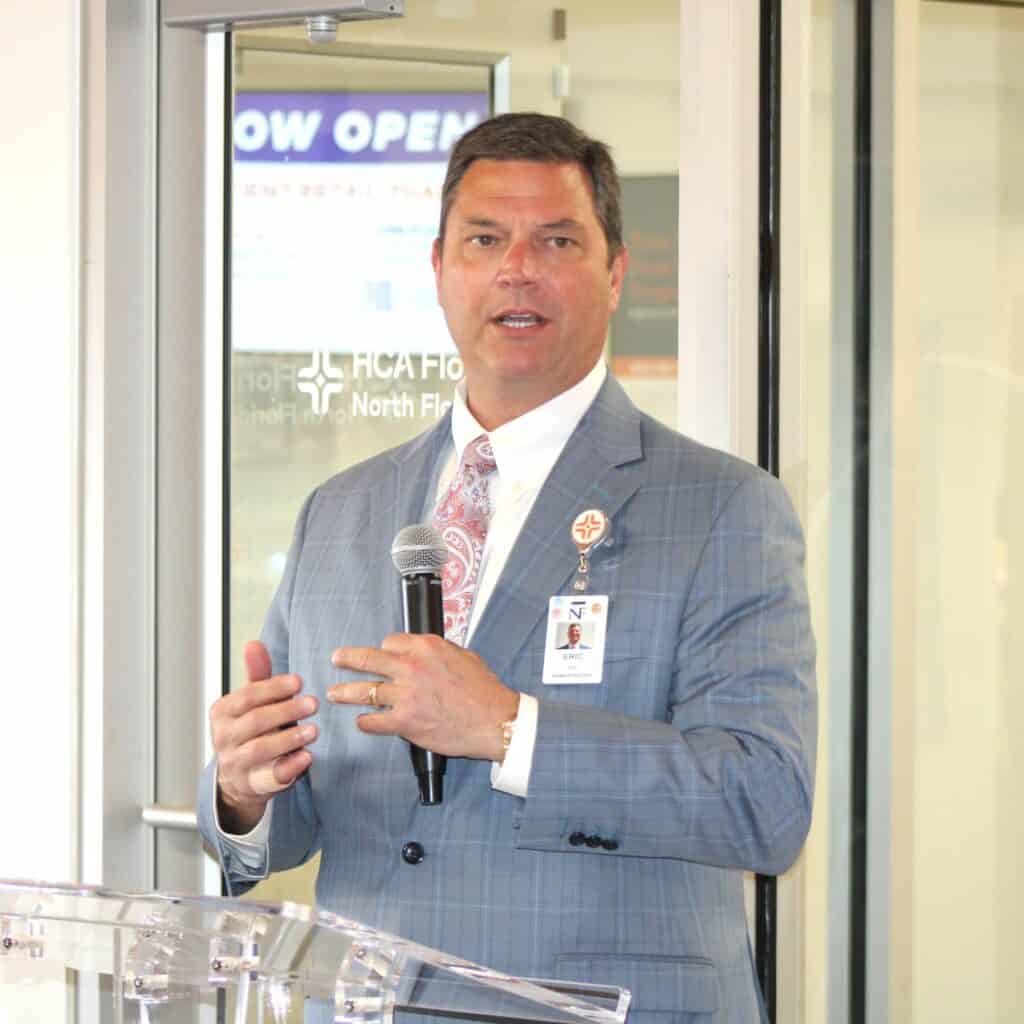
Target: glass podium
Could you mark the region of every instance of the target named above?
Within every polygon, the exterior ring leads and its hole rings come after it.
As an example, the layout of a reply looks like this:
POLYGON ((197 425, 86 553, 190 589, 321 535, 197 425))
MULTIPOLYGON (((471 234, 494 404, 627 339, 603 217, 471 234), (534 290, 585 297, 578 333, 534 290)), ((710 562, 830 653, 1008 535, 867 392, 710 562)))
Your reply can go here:
POLYGON ((67 1005, 98 1006, 97 1019, 106 1022, 184 1022, 238 1024, 386 1024, 429 1017, 477 1021, 624 1024, 631 993, 618 988, 509 976, 317 909, 293 904, 272 904, 156 893, 128 893, 93 887, 0 880, 0 1020, 39 1021, 50 1018, 31 1013, 33 986, 45 980, 67 987, 67 1005), (4 1006, 22 1006, 22 1017, 5 1015, 4 1006))

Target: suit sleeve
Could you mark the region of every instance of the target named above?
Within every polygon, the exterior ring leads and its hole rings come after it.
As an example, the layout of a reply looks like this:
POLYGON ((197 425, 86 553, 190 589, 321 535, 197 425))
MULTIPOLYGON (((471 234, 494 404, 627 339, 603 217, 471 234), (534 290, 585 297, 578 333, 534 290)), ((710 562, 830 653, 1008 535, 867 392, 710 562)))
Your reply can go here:
MULTIPOLYGON (((307 774, 303 774, 292 787, 274 796, 269 839, 258 859, 251 847, 246 850, 218 831, 214 811, 216 764, 215 758, 205 768, 200 779, 197 803, 197 813, 200 832, 219 858, 229 895, 239 896, 270 873, 298 866, 314 855, 320 847, 320 830, 307 774)), ((289 631, 290 611, 309 515, 316 498, 315 490, 304 503, 298 518, 282 578, 265 620, 260 639, 266 646, 272 662, 272 675, 289 673, 289 631)))
POLYGON ((517 845, 531 849, 593 854, 596 849, 580 843, 579 833, 608 840, 600 855, 672 858, 778 875, 795 861, 810 825, 816 740, 814 649, 803 569, 804 545, 798 520, 780 483, 759 472, 736 484, 714 521, 692 574, 680 584, 686 588, 664 721, 652 721, 547 699, 541 699, 529 792, 519 821, 517 845))

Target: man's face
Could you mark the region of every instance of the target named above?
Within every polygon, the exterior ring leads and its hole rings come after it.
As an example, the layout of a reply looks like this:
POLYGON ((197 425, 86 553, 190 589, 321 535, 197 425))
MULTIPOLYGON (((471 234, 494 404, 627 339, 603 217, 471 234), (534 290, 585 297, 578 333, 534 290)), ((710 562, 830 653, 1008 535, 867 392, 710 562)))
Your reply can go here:
POLYGON ((571 644, 575 644, 579 643, 581 636, 581 627, 577 624, 571 624, 568 628, 568 639, 571 644))
POLYGON ((571 387, 588 373, 602 353, 610 317, 618 305, 626 259, 622 252, 609 265, 607 244, 595 211, 587 177, 580 165, 509 161, 476 160, 465 173, 448 214, 443 244, 435 242, 432 258, 439 301, 465 366, 470 407, 488 430, 547 401, 571 387))

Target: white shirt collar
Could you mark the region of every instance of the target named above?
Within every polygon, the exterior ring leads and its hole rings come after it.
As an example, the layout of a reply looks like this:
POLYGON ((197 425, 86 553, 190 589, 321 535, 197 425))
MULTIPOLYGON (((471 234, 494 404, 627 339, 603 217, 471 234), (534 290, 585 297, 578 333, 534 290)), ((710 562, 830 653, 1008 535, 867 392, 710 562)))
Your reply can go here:
POLYGON ((599 359, 590 372, 577 384, 543 404, 489 432, 485 431, 470 411, 466 402, 466 384, 463 378, 456 387, 452 411, 452 436, 457 466, 460 462, 465 446, 482 433, 488 433, 494 451, 498 472, 504 484, 517 484, 522 487, 538 486, 545 478, 581 419, 596 397, 607 376, 607 369, 603 359, 599 359))

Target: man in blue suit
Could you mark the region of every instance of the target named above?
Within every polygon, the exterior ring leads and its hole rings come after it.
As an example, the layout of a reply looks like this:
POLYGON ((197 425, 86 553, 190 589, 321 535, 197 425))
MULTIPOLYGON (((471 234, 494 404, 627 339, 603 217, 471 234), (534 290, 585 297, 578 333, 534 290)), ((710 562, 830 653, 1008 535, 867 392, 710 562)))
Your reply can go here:
POLYGON ((317 899, 326 909, 513 974, 619 985, 632 990, 631 1022, 752 1022, 763 1018, 747 936, 741 872, 782 873, 798 855, 810 823, 816 731, 813 650, 803 573, 802 532, 778 482, 745 462, 698 445, 639 412, 604 367, 602 351, 626 270, 616 172, 607 149, 559 118, 513 113, 487 121, 461 138, 450 159, 433 259, 438 297, 466 369, 451 413, 423 436, 331 478, 308 497, 300 513, 287 565, 260 642, 246 645, 249 685, 215 703, 210 715, 216 755, 202 781, 199 816, 234 891, 322 852, 317 899), (398 581, 389 566, 389 544, 402 526, 429 519, 481 433, 493 449, 488 525, 464 645, 403 634, 398 581), (557 596, 573 596, 579 558, 569 530, 577 515, 596 508, 611 520, 610 537, 590 555, 586 594, 608 597, 599 682, 544 683, 549 626, 557 596), (421 806, 405 740, 450 757, 442 806, 421 806))

